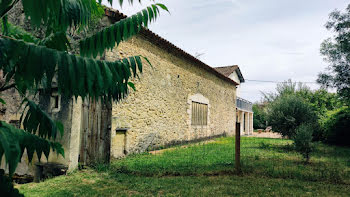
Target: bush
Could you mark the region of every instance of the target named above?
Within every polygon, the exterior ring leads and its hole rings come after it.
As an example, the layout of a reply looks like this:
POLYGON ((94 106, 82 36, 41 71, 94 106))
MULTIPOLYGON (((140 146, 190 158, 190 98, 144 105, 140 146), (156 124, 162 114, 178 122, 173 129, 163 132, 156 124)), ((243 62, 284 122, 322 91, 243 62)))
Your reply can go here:
POLYGON ((252 108, 254 113, 253 123, 253 127, 256 129, 265 129, 266 127, 266 114, 264 110, 264 106, 258 104, 254 104, 252 108))
POLYGON ((269 105, 267 118, 269 123, 273 130, 279 133, 283 136, 286 136, 292 139, 294 135, 297 128, 303 124, 313 124, 314 127, 317 127, 318 124, 317 117, 310 104, 306 102, 303 98, 293 95, 289 95, 278 98, 269 105))
POLYGON ((324 129, 324 134, 325 142, 328 143, 336 145, 345 146, 350 146, 350 130, 349 132, 350 124, 350 108, 348 107, 344 107, 334 113, 331 113, 322 125, 323 131, 324 129))
POLYGON ((305 158, 307 163, 309 162, 310 156, 311 151, 312 153, 313 147, 312 142, 313 130, 313 126, 308 124, 303 124, 296 129, 295 134, 293 137, 295 149, 298 152, 305 158))

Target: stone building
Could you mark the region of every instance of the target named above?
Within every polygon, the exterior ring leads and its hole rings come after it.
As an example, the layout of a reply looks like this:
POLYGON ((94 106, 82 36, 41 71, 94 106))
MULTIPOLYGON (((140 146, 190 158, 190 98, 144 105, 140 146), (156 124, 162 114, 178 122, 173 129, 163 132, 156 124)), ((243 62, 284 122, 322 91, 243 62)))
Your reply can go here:
MULTIPOLYGON (((237 104, 237 86, 244 81, 243 77, 238 68, 229 74, 221 72, 219 68, 215 69, 197 59, 149 30, 142 30, 140 34, 121 44, 111 51, 106 52, 105 59, 111 62, 120 58, 135 55, 147 56, 153 67, 145 65, 139 79, 134 79, 136 91, 131 91, 127 98, 110 106, 104 105, 100 102, 71 98, 63 98, 54 91, 49 95, 41 94, 39 103, 51 116, 63 122, 65 129, 64 135, 60 140, 65 150, 65 159, 55 154, 50 155, 49 162, 57 162, 67 165, 69 170, 77 169, 79 162, 85 164, 123 157, 128 154, 144 152, 151 148, 162 147, 184 142, 196 141, 226 135, 234 135, 237 119, 246 122, 252 121, 251 117, 240 111, 246 110, 237 104)), ((106 25, 113 23, 125 17, 125 16, 117 11, 106 8, 105 17, 102 21, 106 25)), ((33 166, 27 166, 25 157, 16 172, 22 174, 33 174, 33 166)), ((246 135, 253 130, 248 126, 244 126, 246 135)), ((3 117, 19 117, 4 114, 3 117)))

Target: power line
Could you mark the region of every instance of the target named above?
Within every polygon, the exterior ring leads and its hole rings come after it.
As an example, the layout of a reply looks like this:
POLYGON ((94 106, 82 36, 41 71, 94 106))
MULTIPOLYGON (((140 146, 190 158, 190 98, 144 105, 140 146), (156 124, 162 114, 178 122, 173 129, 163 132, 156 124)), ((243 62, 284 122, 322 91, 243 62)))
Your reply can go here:
MULTIPOLYGON (((284 82, 279 81, 275 81, 261 80, 255 80, 245 79, 245 81, 250 82, 255 82, 270 83, 290 83, 287 81, 282 81, 284 82)), ((317 82, 304 82, 298 81, 300 82, 292 81, 294 83, 308 83, 317 84, 317 82)))

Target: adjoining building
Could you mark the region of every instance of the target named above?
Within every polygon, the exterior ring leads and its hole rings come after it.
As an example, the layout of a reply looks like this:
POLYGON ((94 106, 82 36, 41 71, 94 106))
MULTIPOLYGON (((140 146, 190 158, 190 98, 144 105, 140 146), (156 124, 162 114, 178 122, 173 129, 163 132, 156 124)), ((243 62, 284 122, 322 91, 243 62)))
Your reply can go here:
POLYGON ((236 97, 237 95, 236 104, 236 121, 240 123, 240 127, 241 135, 252 135, 253 133, 253 118, 252 103, 240 97, 241 83, 244 83, 245 81, 241 72, 238 66, 236 65, 232 65, 234 66, 217 67, 215 68, 216 70, 234 81, 239 84, 236 89, 236 97))
MULTIPOLYGON (((251 106, 246 106, 249 102, 237 98, 237 86, 245 81, 237 65, 230 73, 222 72, 220 68, 213 68, 177 47, 149 30, 143 29, 140 34, 121 44, 116 48, 106 53, 104 58, 109 61, 113 61, 125 57, 136 55, 146 56, 152 64, 152 67, 145 65, 139 79, 134 79, 136 91, 131 91, 126 99, 108 106, 100 102, 71 98, 62 98, 54 89, 50 95, 41 94, 39 103, 51 116, 59 120, 64 124, 65 130, 64 136, 60 140, 65 150, 65 158, 51 154, 48 162, 57 162, 67 165, 70 171, 76 169, 79 163, 88 164, 122 157, 129 154, 143 152, 155 147, 161 147, 186 142, 201 140, 221 136, 234 135, 237 120, 246 122, 241 130, 246 134, 251 134, 252 130, 250 126, 252 119, 251 106)), ((107 8, 101 24, 105 26, 120 20, 126 16, 117 11, 107 8)), ((33 174, 34 166, 28 166, 26 162, 26 154, 17 170, 18 174, 33 174)), ((19 117, 4 114, 9 120, 13 117, 19 117)))

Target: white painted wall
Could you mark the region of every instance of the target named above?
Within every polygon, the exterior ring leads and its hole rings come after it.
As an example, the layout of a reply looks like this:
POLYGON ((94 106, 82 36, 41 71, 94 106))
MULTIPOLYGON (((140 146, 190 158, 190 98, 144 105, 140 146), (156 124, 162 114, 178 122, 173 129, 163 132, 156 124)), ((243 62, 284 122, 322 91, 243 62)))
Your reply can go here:
MULTIPOLYGON (((236 71, 232 73, 229 77, 231 79, 239 84, 241 83, 237 73, 236 71)), ((237 97, 240 97, 240 93, 241 85, 237 85, 236 94, 237 97)))

